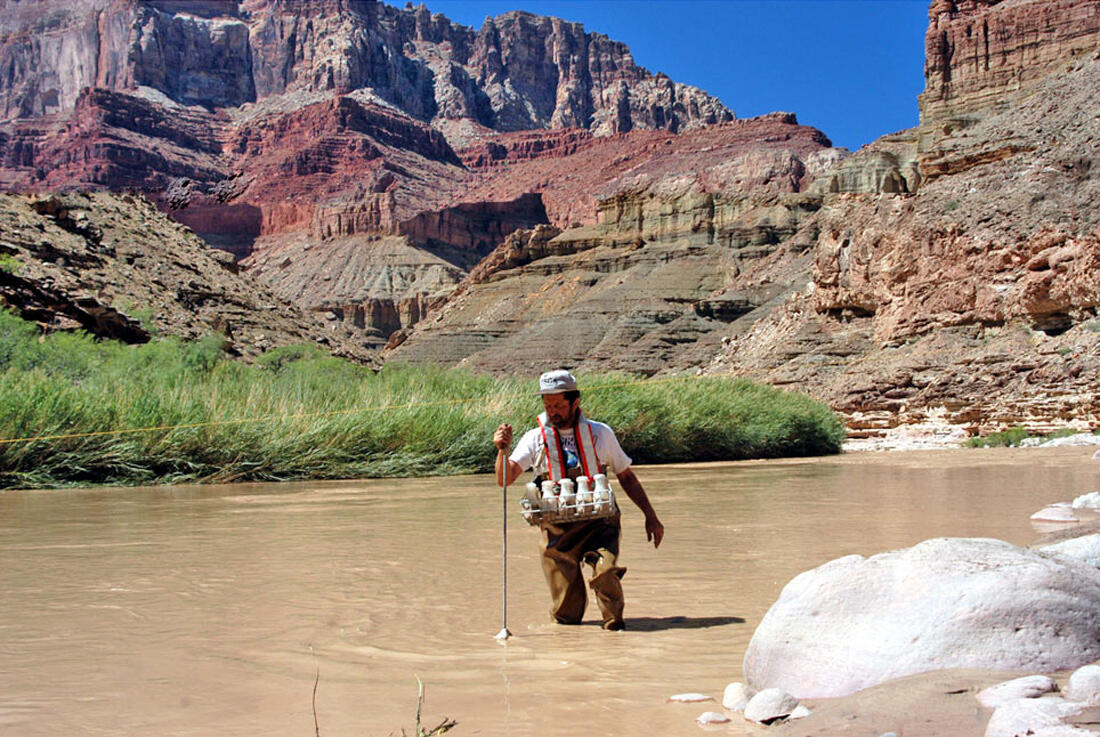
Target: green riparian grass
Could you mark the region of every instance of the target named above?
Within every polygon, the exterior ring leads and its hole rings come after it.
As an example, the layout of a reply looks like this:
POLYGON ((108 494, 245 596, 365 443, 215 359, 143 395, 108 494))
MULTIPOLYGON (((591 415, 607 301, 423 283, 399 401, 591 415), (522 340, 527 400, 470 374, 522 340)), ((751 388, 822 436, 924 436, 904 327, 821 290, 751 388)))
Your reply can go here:
MULTIPOLYGON (((0 311, 0 439, 43 438, 0 444, 0 488, 103 484, 136 484, 438 475, 491 471, 495 451, 490 438, 498 423, 509 422, 519 431, 532 425, 540 404, 533 392, 534 378, 498 378, 436 367, 388 365, 379 373, 328 355, 310 345, 273 349, 253 365, 225 359, 218 335, 192 343, 164 337, 143 345, 126 345, 77 333, 39 334, 38 327, 0 311)), ((704 461, 837 453, 844 436, 842 422, 827 407, 804 396, 729 378, 634 379, 624 375, 581 375, 582 404, 588 416, 610 423, 636 463, 704 461)))

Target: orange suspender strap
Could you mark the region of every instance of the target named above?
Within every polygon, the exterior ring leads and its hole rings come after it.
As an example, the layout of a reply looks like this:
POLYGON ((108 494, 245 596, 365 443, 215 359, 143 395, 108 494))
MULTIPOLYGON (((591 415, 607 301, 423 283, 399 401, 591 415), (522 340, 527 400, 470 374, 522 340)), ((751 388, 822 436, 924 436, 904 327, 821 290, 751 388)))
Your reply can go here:
POLYGON ((561 468, 561 474, 559 479, 555 479, 554 474, 554 461, 549 450, 549 446, 548 439, 546 435, 546 427, 543 422, 541 415, 538 419, 544 445, 547 449, 547 463, 550 480, 557 480, 563 479, 568 475, 565 466, 564 454, 561 443, 560 436, 555 428, 551 427, 557 450, 557 458, 561 468))
MULTIPOLYGON (((580 427, 580 417, 577 421, 573 428, 575 441, 577 445, 578 454, 585 476, 591 479, 593 477, 589 470, 588 464, 586 459, 586 455, 582 446, 580 427)), ((594 441, 592 444, 593 453, 595 453, 594 441)), ((589 424, 589 433, 591 437, 591 430, 589 424)))

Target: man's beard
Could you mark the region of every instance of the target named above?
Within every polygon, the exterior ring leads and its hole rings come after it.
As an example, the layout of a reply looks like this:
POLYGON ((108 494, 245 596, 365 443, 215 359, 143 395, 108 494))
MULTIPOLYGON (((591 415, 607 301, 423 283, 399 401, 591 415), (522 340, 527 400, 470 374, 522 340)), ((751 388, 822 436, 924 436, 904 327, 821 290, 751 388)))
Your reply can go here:
POLYGON ((572 430, 575 424, 576 412, 575 410, 563 419, 555 419, 554 417, 550 417, 551 423, 554 427, 560 430, 572 430))

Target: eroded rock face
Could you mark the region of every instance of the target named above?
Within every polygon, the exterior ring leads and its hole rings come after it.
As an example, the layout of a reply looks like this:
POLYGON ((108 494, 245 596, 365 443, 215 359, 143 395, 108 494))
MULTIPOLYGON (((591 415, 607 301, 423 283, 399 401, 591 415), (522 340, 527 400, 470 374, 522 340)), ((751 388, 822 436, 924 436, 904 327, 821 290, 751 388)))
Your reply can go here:
POLYGON ((992 115, 1004 112, 1026 96, 1033 95, 1047 77, 1059 75, 1091 56, 1100 43, 1100 8, 1095 3, 1072 0, 1030 0, 1003 2, 999 0, 932 0, 929 11, 929 26, 926 35, 926 89, 920 97, 921 117, 921 150, 932 155, 923 164, 926 175, 932 177, 956 171, 966 163, 952 164, 939 159, 959 158, 947 152, 964 137, 986 149, 984 154, 971 154, 969 163, 987 162, 1010 155, 1015 146, 1011 138, 1001 139, 970 135, 966 129, 992 115))
POLYGON ((815 242, 809 285, 714 353, 708 371, 737 373, 808 390, 849 415, 849 425, 858 433, 872 434, 886 425, 920 421, 943 409, 949 422, 983 433, 1021 424, 1041 430, 1069 421, 1100 423, 1100 375, 1092 358, 1100 348, 1096 319, 1100 306, 1100 281, 1096 277, 1100 222, 1093 215, 1100 191, 1093 167, 1097 130, 1091 123, 1100 84, 1100 60, 1080 48, 1095 48, 1096 3, 933 2, 929 44, 947 32, 950 54, 928 54, 930 74, 918 130, 886 137, 845 160, 810 188, 825 198, 806 235, 815 242), (989 46, 1005 53, 976 59, 971 53, 987 32, 989 46))
POLYGON ((732 119, 732 115, 716 98, 636 66, 626 45, 585 31, 580 24, 515 11, 489 20, 477 32, 421 7, 410 11, 367 0, 245 0, 241 2, 112 2, 108 0, 83 0, 76 2, 4 3, 0 63, 11 72, 0 90, 0 117, 26 117, 71 110, 85 86, 124 90, 145 85, 178 103, 218 108, 294 92, 344 94, 367 87, 384 100, 424 122, 465 120, 495 130, 580 127, 603 135, 638 128, 680 130, 732 119))
POLYGON ((483 370, 537 370, 551 355, 574 366, 656 373, 671 365, 685 346, 749 313, 783 289, 774 283, 745 291, 729 285, 777 250, 820 205, 820 198, 798 191, 812 174, 811 159, 828 144, 816 130, 798 126, 791 116, 774 116, 752 121, 739 121, 675 137, 664 134, 633 134, 615 142, 622 155, 602 171, 589 160, 594 150, 586 147, 565 158, 519 163, 514 167, 561 173, 545 177, 554 184, 542 192, 549 220, 557 226, 572 210, 567 189, 580 178, 599 185, 595 217, 562 230, 547 228, 513 236, 477 267, 433 318, 422 324, 388 354, 400 360, 457 363, 483 370), (702 166, 717 158, 720 164, 702 166))
POLYGON ((1100 658, 1100 574, 1097 569, 1074 562, 1052 559, 1002 541, 985 539, 934 539, 906 549, 863 558, 853 554, 801 574, 787 584, 754 633, 745 656, 743 673, 753 688, 781 688, 799 698, 842 696, 903 675, 952 668, 999 669, 1042 673, 1080 666, 1100 658))

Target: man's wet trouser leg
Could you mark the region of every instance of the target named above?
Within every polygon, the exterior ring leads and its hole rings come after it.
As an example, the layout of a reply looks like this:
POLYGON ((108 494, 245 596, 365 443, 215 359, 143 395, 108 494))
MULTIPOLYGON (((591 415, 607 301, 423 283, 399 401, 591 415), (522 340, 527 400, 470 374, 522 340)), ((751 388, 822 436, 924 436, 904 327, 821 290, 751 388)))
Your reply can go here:
POLYGON ((602 548, 596 551, 599 557, 593 562, 594 572, 590 582, 603 618, 604 629, 624 629, 623 615, 624 598, 621 580, 627 569, 616 565, 616 554, 606 549, 602 548))
POLYGON ((622 629, 624 600, 620 580, 627 569, 616 565, 619 543, 620 528, 617 519, 546 526, 542 529, 542 566, 552 597, 551 614, 555 621, 565 624, 579 623, 583 616, 587 599, 581 567, 582 560, 592 563, 594 569, 591 585, 602 614, 604 627, 608 629, 622 629))

